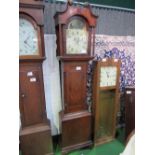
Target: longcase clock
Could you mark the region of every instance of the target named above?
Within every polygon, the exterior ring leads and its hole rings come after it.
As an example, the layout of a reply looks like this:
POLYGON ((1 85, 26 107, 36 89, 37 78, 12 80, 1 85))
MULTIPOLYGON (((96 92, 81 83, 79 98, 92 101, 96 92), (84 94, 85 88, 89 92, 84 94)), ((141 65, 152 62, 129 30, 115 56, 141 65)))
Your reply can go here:
POLYGON ((44 7, 42 1, 32 0, 27 1, 25 0, 19 0, 20 7, 19 14, 19 59, 20 63, 19 64, 20 94, 20 111, 21 121, 20 140, 22 155, 53 155, 53 150, 50 125, 46 115, 45 99, 44 92, 43 76, 42 69, 42 65, 44 58, 45 60, 44 48, 43 25, 43 11, 44 7))
POLYGON ((119 101, 119 87, 120 67, 120 60, 116 59, 104 59, 101 61, 94 61, 93 85, 93 105, 94 131, 94 143, 95 145, 99 145, 109 141, 113 140, 115 136, 116 120, 117 113, 119 101))
POLYGON ((86 89, 87 79, 88 61, 93 59, 94 48, 95 30, 97 17, 91 11, 90 7, 88 6, 83 7, 73 6, 71 2, 68 2, 65 11, 61 12, 57 12, 55 16, 56 31, 57 41, 57 56, 60 61, 61 83, 63 105, 63 109, 60 113, 60 122, 62 138, 61 141, 62 149, 62 153, 64 154, 72 150, 92 145, 92 115, 88 110, 88 106, 86 102, 86 89))

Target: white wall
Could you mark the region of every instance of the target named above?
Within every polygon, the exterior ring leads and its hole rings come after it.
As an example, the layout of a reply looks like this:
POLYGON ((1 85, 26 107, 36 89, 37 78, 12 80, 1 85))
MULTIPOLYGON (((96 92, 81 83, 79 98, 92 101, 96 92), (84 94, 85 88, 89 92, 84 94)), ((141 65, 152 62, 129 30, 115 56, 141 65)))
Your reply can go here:
POLYGON ((43 68, 44 84, 45 92, 46 106, 47 116, 49 119, 51 123, 52 131, 52 135, 57 135, 59 132, 59 112, 61 109, 61 96, 60 89, 59 64, 58 60, 56 56, 56 36, 51 34, 46 34, 44 35, 45 45, 45 51, 46 59, 43 64, 43 68))

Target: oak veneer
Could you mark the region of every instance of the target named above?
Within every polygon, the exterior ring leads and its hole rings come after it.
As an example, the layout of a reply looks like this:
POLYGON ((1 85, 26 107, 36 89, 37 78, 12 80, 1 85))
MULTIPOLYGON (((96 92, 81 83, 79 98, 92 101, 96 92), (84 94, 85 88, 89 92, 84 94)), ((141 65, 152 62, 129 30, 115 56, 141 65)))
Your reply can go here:
POLYGON ((120 67, 120 62, 119 60, 115 61, 115 59, 106 59, 106 62, 105 60, 101 61, 94 61, 93 83, 93 123, 94 131, 93 129, 94 134, 93 137, 95 146, 108 142, 114 139, 115 138, 116 126, 116 121, 117 113, 119 102, 119 87, 120 67), (101 67, 110 67, 108 66, 112 67, 112 66, 117 68, 116 80, 116 84, 113 86, 106 86, 102 87, 100 86, 100 82, 102 77, 101 74, 101 67))

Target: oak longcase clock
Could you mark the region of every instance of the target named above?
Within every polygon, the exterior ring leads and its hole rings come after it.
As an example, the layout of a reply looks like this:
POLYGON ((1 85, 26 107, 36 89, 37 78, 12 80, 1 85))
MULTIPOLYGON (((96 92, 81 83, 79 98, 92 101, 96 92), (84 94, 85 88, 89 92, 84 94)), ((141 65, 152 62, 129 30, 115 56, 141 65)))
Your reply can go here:
POLYGON ((51 137, 51 131, 48 119, 47 120, 45 102, 44 88, 42 68, 42 63, 45 58, 44 50, 43 23, 43 11, 44 7, 43 5, 43 1, 29 0, 30 1, 23 0, 18 1, 20 5, 19 14, 19 80, 20 92, 19 94, 21 123, 20 138, 21 150, 23 155, 47 155, 45 154, 53 155, 53 149, 51 137))
POLYGON ((120 68, 120 60, 116 59, 104 59, 101 61, 94 61, 94 65, 93 84, 93 105, 94 125, 94 144, 97 145, 102 144, 111 140, 114 139, 115 134, 116 122, 116 117, 118 108, 119 96, 119 88, 120 68))
POLYGON ((94 49, 95 30, 97 17, 92 13, 90 8, 88 5, 83 7, 75 6, 69 1, 66 8, 64 12, 57 12, 55 16, 56 31, 57 41, 57 56, 60 61, 61 83, 62 92, 62 96, 63 104, 62 102, 63 109, 60 113, 60 118, 62 138, 61 140, 62 144, 62 153, 66 153, 74 149, 75 149, 92 145, 92 124, 91 120, 92 114, 88 111, 86 92, 87 77, 88 61, 93 59, 94 49))

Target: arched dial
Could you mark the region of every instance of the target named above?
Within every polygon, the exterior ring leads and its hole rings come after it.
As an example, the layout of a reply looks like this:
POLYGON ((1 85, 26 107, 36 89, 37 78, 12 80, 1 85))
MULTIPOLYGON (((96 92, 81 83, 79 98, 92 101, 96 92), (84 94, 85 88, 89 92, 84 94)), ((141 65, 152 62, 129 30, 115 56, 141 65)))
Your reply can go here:
POLYGON ((19 23, 19 42, 20 40, 19 47, 19 55, 21 56, 34 55, 38 55, 39 53, 38 40, 37 31, 32 23, 26 19, 22 18, 20 18, 19 23))
POLYGON ((86 23, 78 19, 75 19, 71 20, 66 31, 66 53, 69 54, 85 54, 87 53, 88 41, 88 32, 86 27, 86 23))

